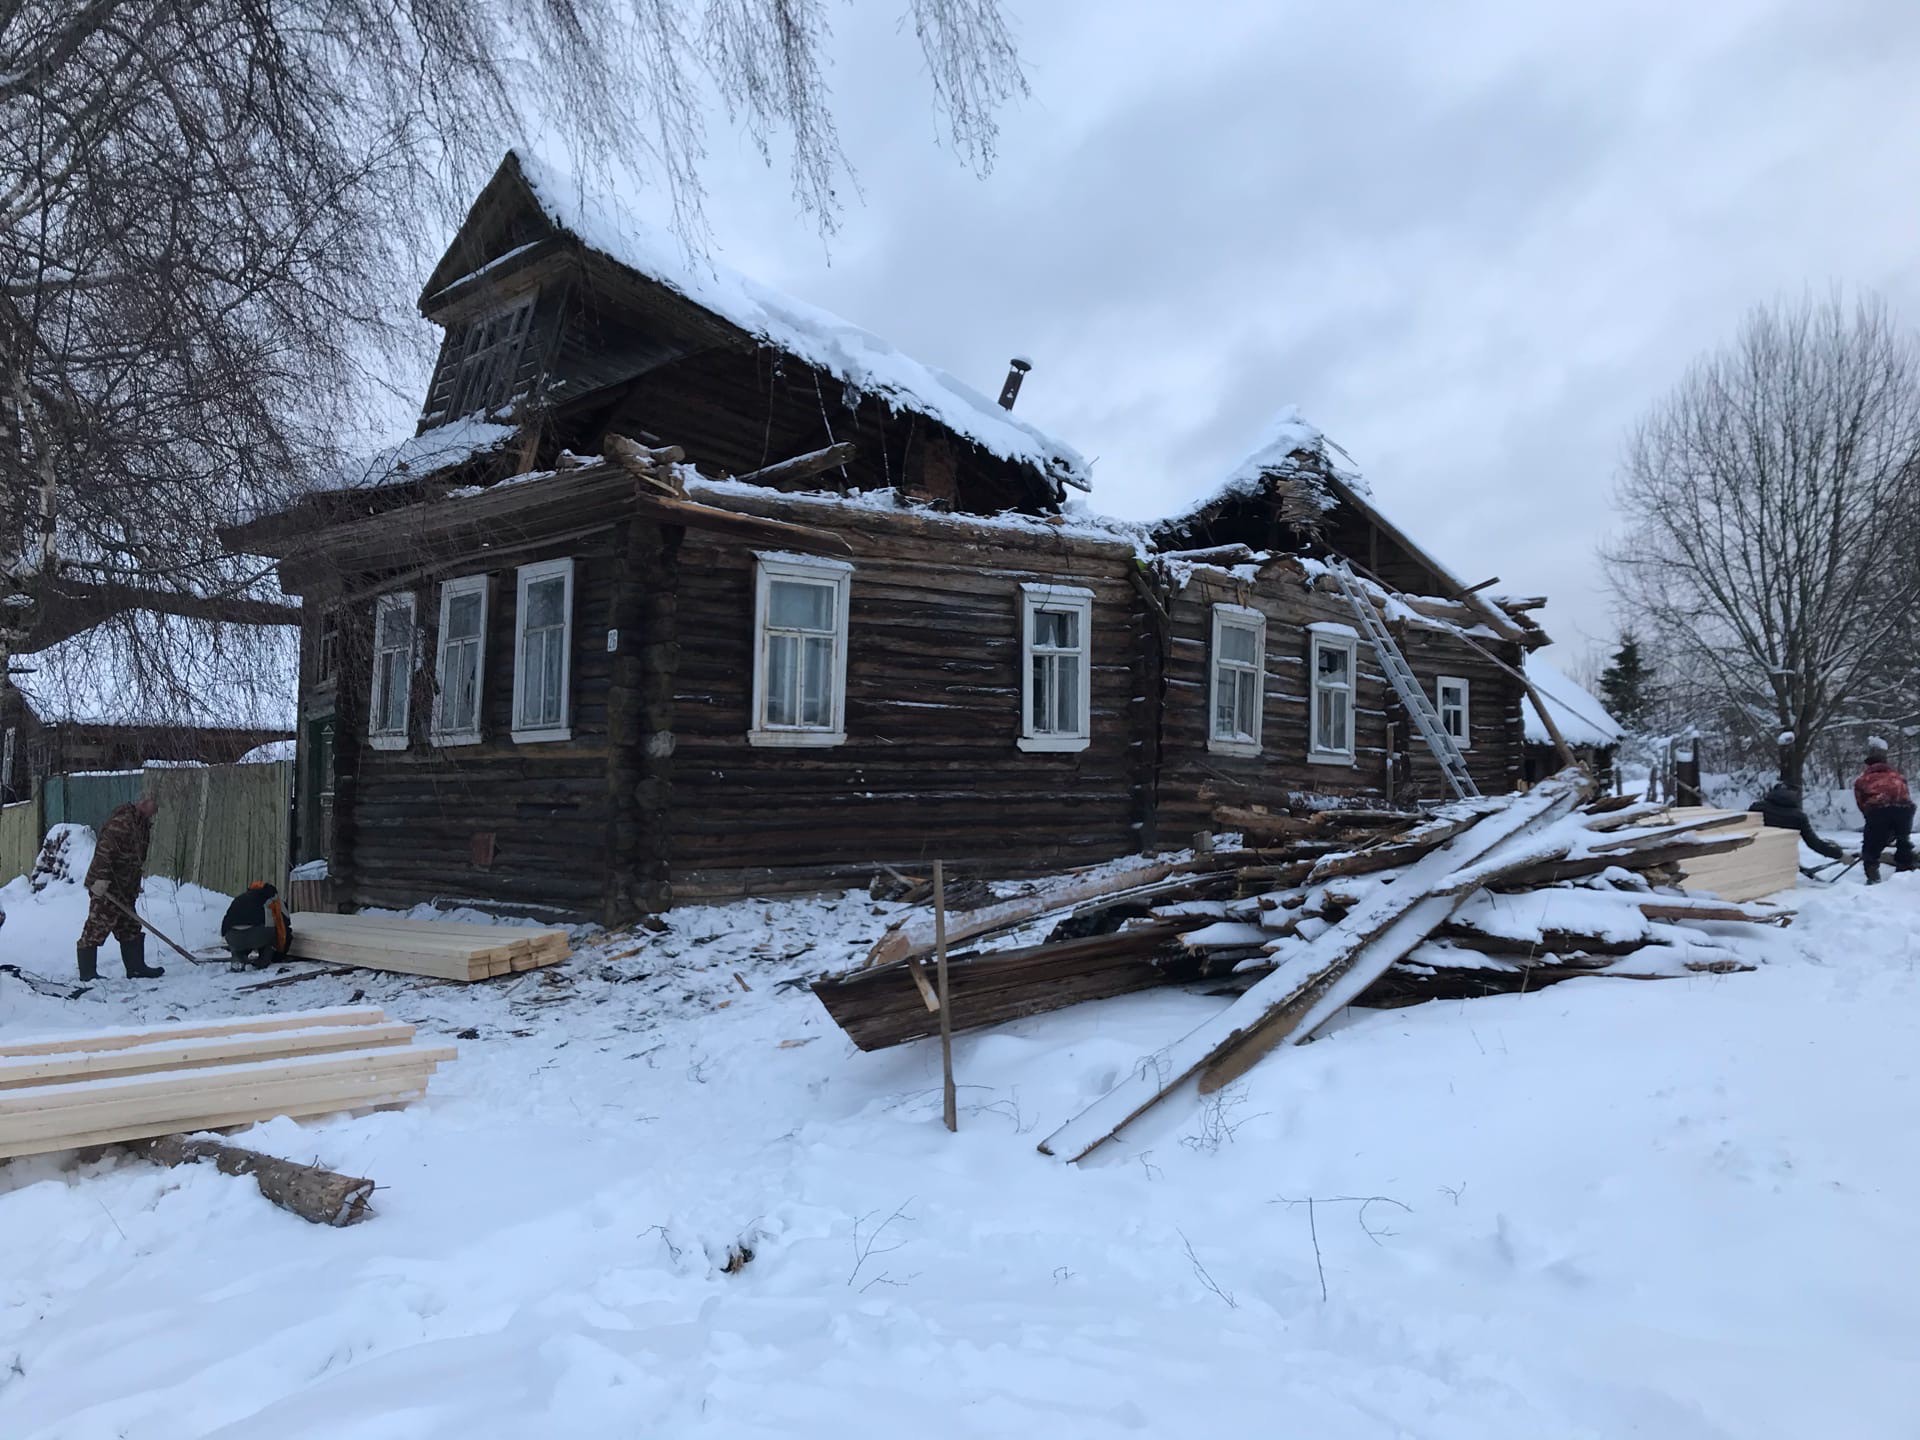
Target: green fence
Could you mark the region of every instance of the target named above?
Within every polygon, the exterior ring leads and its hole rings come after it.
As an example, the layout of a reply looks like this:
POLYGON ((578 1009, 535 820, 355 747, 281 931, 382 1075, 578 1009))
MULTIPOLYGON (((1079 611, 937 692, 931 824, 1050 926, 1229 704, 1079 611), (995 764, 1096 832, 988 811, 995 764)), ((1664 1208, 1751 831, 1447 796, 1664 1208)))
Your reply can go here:
POLYGON ((49 776, 42 784, 41 799, 45 829, 63 823, 83 824, 97 832, 108 816, 119 805, 137 799, 142 792, 143 772, 139 770, 49 776))
POLYGON ((235 894, 253 880, 267 880, 284 889, 290 842, 291 761, 264 764, 149 768, 144 771, 48 777, 36 799, 0 809, 0 884, 31 872, 44 831, 59 823, 83 823, 97 831, 115 806, 151 794, 158 802, 145 873, 195 883, 226 894, 235 894))

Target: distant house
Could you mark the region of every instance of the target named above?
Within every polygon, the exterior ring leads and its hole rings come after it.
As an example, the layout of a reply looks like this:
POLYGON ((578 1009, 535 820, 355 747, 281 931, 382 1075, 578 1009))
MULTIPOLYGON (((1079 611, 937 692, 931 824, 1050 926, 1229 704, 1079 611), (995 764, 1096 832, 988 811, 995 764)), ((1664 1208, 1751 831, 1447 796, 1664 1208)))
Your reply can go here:
MULTIPOLYGON (((1604 781, 1610 775, 1624 730, 1610 715, 1596 697, 1549 662, 1535 655, 1526 661, 1525 672, 1534 690, 1540 695, 1574 755, 1604 781)), ((1551 735, 1530 697, 1525 704, 1526 777, 1530 784, 1561 769, 1561 760, 1551 735)))
POLYGON ((298 635, 292 628, 217 625, 174 617, 142 615, 92 629, 37 652, 14 655, 0 709, 0 782, 8 801, 26 798, 47 775, 138 768, 148 761, 230 763, 263 744, 291 739, 297 687, 298 635), (168 684, 135 683, 137 652, 143 648, 162 660, 168 684))
POLYGON ((677 245, 509 155, 426 285, 420 308, 446 332, 416 435, 288 507, 232 528, 230 546, 278 560, 281 587, 305 601, 299 722, 302 859, 325 859, 346 906, 458 899, 617 922, 676 902, 839 885, 939 857, 992 874, 1027 873, 1185 843, 1222 805, 1313 806, 1333 797, 1442 798, 1446 792, 1327 567, 1344 556, 1363 574, 1361 597, 1398 641, 1482 789, 1509 790, 1523 777, 1519 666, 1544 637, 1528 618, 1468 589, 1381 514, 1331 444, 1289 411, 1222 482, 1158 525, 1120 524, 1065 503, 1092 475, 1075 450, 1011 413, 1025 365, 1016 363, 998 403, 840 319, 683 256, 677 245))

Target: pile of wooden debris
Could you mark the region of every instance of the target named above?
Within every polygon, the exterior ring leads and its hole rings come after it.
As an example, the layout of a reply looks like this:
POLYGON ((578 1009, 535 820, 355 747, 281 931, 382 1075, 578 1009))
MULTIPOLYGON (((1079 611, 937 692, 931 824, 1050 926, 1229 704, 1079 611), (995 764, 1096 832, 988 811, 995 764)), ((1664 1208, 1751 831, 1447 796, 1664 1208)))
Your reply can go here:
MULTIPOLYGON (((1459 802, 1429 814, 1343 808, 1298 814, 1222 810, 1215 819, 1244 836, 1242 845, 1176 862, 1144 861, 945 918, 949 969, 949 1021, 954 1030, 979 1027, 1162 984, 1204 980, 1244 993, 1219 1020, 1172 1048, 1193 1055, 1176 1074, 1161 1066, 1121 1087, 1159 1092, 1204 1066, 1208 1089, 1228 1082, 1275 1042, 1303 1039, 1341 1007, 1522 991, 1585 974, 1647 979, 1753 968, 1736 947, 1737 927, 1787 922, 1787 912, 1679 893, 1680 865, 1752 843, 1737 816, 1695 815, 1675 823, 1659 807, 1616 796, 1589 802, 1585 778, 1571 771, 1520 795, 1459 802), (979 942, 1051 925, 1039 942, 992 950, 979 942)), ((916 914, 881 937, 862 967, 816 981, 813 991, 860 1049, 876 1049, 939 1033, 938 999, 922 962, 934 950, 933 916, 916 914)))

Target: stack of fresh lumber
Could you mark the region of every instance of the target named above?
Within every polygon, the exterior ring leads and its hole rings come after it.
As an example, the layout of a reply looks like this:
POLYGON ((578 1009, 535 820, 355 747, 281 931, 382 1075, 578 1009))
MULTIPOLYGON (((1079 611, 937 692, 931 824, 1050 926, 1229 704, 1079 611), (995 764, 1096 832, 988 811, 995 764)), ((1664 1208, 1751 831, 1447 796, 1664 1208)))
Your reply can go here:
POLYGON ((292 917, 292 958, 460 981, 475 981, 560 963, 570 954, 569 936, 564 929, 377 916, 300 913, 292 917))
MULTIPOLYGON (((1234 811, 1216 818, 1239 829, 1247 845, 1174 863, 1144 861, 1069 880, 1053 890, 949 918, 949 1018, 953 1030, 986 1025, 1156 984, 1202 979, 1245 991, 1200 1038, 1171 1047, 1185 1068, 1146 1067, 1120 1088, 1135 1094, 1063 1141, 1075 1159, 1163 1091, 1167 1084, 1205 1067, 1208 1089, 1225 1083, 1280 1039, 1302 1040, 1348 1003, 1393 1004, 1525 990, 1586 974, 1651 979, 1753 968, 1739 938, 1754 926, 1786 921, 1785 913, 1688 894, 1675 889, 1685 866, 1750 845, 1753 833, 1719 813, 1669 820, 1662 807, 1615 797, 1589 802, 1586 778, 1569 771, 1522 795, 1464 801, 1427 814, 1344 809, 1294 814, 1234 811), (979 946, 994 935, 1027 941, 999 951, 979 946)), ((813 991, 858 1046, 872 1050, 938 1032, 938 1002, 924 975, 933 929, 930 916, 913 915, 882 937, 862 967, 816 981, 813 991)))
POLYGON ((437 1065, 456 1056, 454 1047, 415 1045, 413 1025, 391 1022, 377 1007, 298 1012, 14 1040, 0 1039, 0 1158, 247 1124, 279 1116, 302 1116, 402 1103, 422 1096, 437 1065))
POLYGON ((1800 862, 1799 835, 1795 831, 1765 827, 1756 813, 1722 811, 1706 807, 1676 807, 1668 813, 1675 822, 1720 817, 1718 828, 1729 833, 1747 833, 1750 844, 1736 850, 1690 859, 1682 864, 1681 887, 1689 892, 1714 894, 1728 901, 1756 900, 1796 886, 1800 862))

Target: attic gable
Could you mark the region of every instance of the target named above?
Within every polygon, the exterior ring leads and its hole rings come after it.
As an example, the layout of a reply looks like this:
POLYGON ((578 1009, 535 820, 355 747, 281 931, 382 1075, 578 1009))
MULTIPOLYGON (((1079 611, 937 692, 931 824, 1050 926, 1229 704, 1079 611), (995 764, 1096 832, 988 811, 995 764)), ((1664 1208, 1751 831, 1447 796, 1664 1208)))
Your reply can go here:
POLYGON ((476 198, 455 235, 423 286, 418 303, 421 314, 434 319, 461 284, 499 269, 505 261, 531 256, 534 250, 557 240, 562 232, 541 207, 511 151, 476 198))

